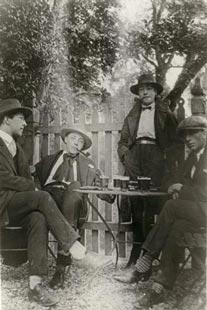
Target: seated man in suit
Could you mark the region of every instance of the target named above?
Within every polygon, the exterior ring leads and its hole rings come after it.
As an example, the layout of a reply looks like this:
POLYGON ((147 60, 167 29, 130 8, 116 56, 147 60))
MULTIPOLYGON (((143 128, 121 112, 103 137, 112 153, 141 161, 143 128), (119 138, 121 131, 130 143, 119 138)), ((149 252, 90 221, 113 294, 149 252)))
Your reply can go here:
MULTIPOLYGON (((62 150, 52 155, 44 157, 40 162, 36 164, 36 175, 38 178, 42 189, 50 193, 56 202, 59 208, 67 220, 75 230, 81 227, 87 219, 88 212, 88 208, 86 199, 86 195, 73 191, 81 186, 100 185, 100 170, 96 168, 92 160, 87 157, 82 151, 87 150, 92 144, 91 140, 82 130, 75 128, 66 128, 61 131, 61 136, 66 146, 67 152, 62 150)), ((71 258, 69 257, 62 256, 61 251, 58 252, 56 272, 50 284, 51 288, 59 288, 64 286, 64 277, 66 270, 66 265, 71 265, 71 258)), ((112 204, 114 198, 108 195, 99 195, 98 197, 112 204)))
POLYGON ((47 258, 48 236, 48 228, 57 240, 60 248, 65 259, 71 255, 77 259, 83 258, 85 254, 85 247, 77 240, 81 237, 78 234, 68 222, 61 213, 51 195, 44 191, 37 191, 31 176, 28 163, 22 149, 16 141, 18 137, 22 136, 24 128, 27 124, 25 119, 32 114, 31 108, 22 107, 20 103, 17 99, 7 99, 0 102, 0 223, 1 227, 11 224, 17 226, 21 226, 25 229, 27 236, 27 243, 29 267, 29 289, 28 296, 30 300, 38 302, 40 305, 50 307, 58 302, 49 294, 42 284, 42 276, 47 274, 47 258))
POLYGON ((191 151, 188 157, 184 163, 183 168, 177 177, 168 189, 168 193, 174 198, 166 202, 160 214, 157 222, 150 232, 146 240, 143 245, 144 255, 137 261, 135 270, 126 276, 117 277, 117 280, 127 283, 137 282, 142 278, 149 278, 151 271, 152 261, 157 258, 161 252, 160 268, 157 274, 151 289, 139 301, 139 306, 150 307, 154 304, 161 302, 163 299, 164 288, 171 289, 175 282, 177 275, 179 264, 178 251, 178 247, 177 243, 186 231, 192 231, 201 226, 206 226, 207 186, 207 147, 206 143, 207 135, 207 120, 201 116, 192 116, 182 121, 178 126, 178 134, 182 136, 187 146, 191 151))

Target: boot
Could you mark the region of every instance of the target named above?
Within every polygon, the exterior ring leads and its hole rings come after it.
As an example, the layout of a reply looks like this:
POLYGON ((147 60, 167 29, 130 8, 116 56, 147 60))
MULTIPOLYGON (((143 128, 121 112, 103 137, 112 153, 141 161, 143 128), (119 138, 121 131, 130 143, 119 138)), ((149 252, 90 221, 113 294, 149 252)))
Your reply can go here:
POLYGON ((49 284, 49 286, 53 289, 60 289, 58 288, 64 289, 65 276, 68 272, 72 263, 72 261, 71 256, 66 256, 59 254, 58 253, 56 269, 55 273, 52 278, 52 279, 49 284))

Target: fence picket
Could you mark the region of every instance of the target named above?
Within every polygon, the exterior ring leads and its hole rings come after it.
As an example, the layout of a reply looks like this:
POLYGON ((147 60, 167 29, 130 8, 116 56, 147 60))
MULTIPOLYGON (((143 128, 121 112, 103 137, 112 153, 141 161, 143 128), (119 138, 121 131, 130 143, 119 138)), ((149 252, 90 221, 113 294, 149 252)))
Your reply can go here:
MULTIPOLYGON (((41 144, 41 157, 46 155, 54 151, 55 152, 59 150, 61 146, 60 131, 62 127, 70 127, 75 124, 82 128, 85 126, 86 131, 92 140, 92 146, 89 152, 91 153, 91 157, 97 167, 101 167, 104 174, 108 176, 112 181, 112 176, 115 174, 123 174, 123 168, 119 161, 117 153, 117 143, 119 139, 119 133, 123 123, 123 112, 119 112, 121 117, 120 119, 116 117, 116 122, 114 122, 112 112, 110 109, 106 109, 101 115, 96 108, 94 109, 90 119, 86 117, 84 112, 81 112, 78 117, 74 118, 73 114, 70 109, 66 115, 62 116, 61 113, 56 113, 52 124, 49 123, 49 116, 46 114, 43 115, 43 126, 36 129, 41 130, 41 136, 36 131, 35 142, 35 153, 34 157, 35 161, 39 161, 40 142, 41 144), (39 144, 39 151, 38 148, 38 142, 39 144)), ((88 249, 98 253, 105 251, 105 255, 111 255, 113 246, 111 236, 108 231, 104 228, 103 224, 99 219, 98 215, 92 210, 89 216, 88 222, 84 224, 84 229, 80 231, 82 241, 86 244, 88 249)), ((117 211, 116 207, 100 200, 95 196, 93 194, 92 199, 93 204, 98 205, 98 209, 115 231, 117 231, 117 211)), ((131 225, 127 229, 121 225, 121 230, 119 234, 120 245, 119 243, 120 256, 125 257, 126 255, 126 244, 123 242, 127 239, 126 235, 131 232, 131 225)))

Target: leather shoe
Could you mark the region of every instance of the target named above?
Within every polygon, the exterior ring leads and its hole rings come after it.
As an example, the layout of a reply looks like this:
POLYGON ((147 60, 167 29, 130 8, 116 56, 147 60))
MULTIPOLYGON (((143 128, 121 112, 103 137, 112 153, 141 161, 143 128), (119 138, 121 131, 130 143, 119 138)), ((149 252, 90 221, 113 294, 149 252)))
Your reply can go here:
POLYGON ((35 286, 34 289, 29 289, 28 296, 28 297, 31 302, 35 301, 36 302, 42 306, 47 307, 53 306, 53 305, 57 304, 58 301, 52 296, 49 293, 41 284, 39 284, 35 286))
POLYGON ((140 281, 147 281, 150 277, 152 272, 150 268, 147 272, 139 273, 136 269, 132 271, 131 271, 128 273, 122 274, 124 275, 115 276, 114 279, 120 282, 125 283, 131 284, 136 283, 138 283, 140 281))
POLYGON ((134 309, 143 309, 152 307, 152 306, 160 303, 163 302, 164 299, 163 292, 159 294, 154 291, 154 290, 151 289, 145 293, 138 301, 138 305, 134 307, 136 308, 134 309))
POLYGON ((66 266, 62 266, 62 271, 60 268, 56 269, 55 273, 52 278, 50 282, 49 283, 50 288, 55 289, 53 290, 58 289, 64 289, 65 273, 66 266))

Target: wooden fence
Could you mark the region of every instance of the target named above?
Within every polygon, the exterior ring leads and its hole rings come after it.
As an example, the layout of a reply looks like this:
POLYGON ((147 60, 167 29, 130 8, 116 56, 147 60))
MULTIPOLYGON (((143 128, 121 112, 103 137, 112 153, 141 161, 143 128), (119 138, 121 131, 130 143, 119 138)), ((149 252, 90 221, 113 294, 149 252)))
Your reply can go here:
MULTIPOLYGON (((61 128, 65 127, 69 127, 74 125, 85 130, 92 140, 92 147, 88 151, 93 161, 112 181, 112 175, 123 174, 123 168, 118 159, 117 146, 124 117, 125 116, 123 112, 115 113, 110 110, 106 110, 102 112, 95 110, 91 114, 82 112, 79 116, 74 117, 73 113, 67 113, 66 118, 61 111, 56 111, 53 121, 47 113, 41 115, 41 124, 36 127, 33 162, 36 163, 44 156, 55 152, 65 147, 61 140, 60 133, 61 128)), ((100 220, 98 216, 94 211, 90 210, 88 222, 84 226, 83 239, 88 249, 94 252, 108 255, 112 255, 113 246, 111 236, 104 224, 100 220)), ((113 231, 117 231, 118 227, 118 214, 116 204, 111 205, 98 199, 93 196, 93 203, 98 205, 99 212, 104 216, 113 231)), ((130 232, 131 230, 131 223, 121 224, 119 238, 120 241, 119 246, 120 256, 125 257, 131 246, 130 241, 132 237, 130 232), (130 243, 125 243, 127 241, 130 243)))
MULTIPOLYGON (((101 112, 94 110, 90 113, 85 113, 83 112, 79 115, 74 116, 70 111, 66 114, 56 110, 53 121, 46 113, 41 115, 40 126, 36 127, 33 162, 35 163, 39 161, 43 156, 54 153, 64 147, 59 134, 62 127, 76 125, 84 129, 92 139, 92 147, 88 150, 94 163, 112 180, 112 175, 123 174, 123 168, 118 158, 117 151, 117 145, 120 135, 120 130, 122 126, 125 115, 122 111, 116 113, 108 109, 101 112)), ((88 222, 84 225, 85 230, 83 236, 84 241, 88 249, 100 254, 111 255, 113 247, 111 236, 104 225, 99 219, 97 215, 94 211, 90 210, 89 218, 88 222)), ((113 231, 117 231, 118 225, 118 218, 116 204, 111 205, 98 199, 93 196, 93 203, 98 204, 99 211, 106 219, 113 231)), ((132 236, 131 233, 131 223, 125 223, 120 226, 119 241, 119 251, 121 257, 126 257, 131 247, 132 236)), ((183 103, 181 102, 178 109, 179 119, 183 119, 184 114, 183 103)))

